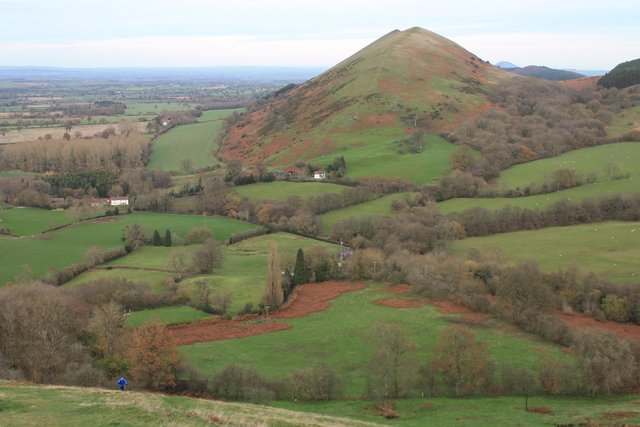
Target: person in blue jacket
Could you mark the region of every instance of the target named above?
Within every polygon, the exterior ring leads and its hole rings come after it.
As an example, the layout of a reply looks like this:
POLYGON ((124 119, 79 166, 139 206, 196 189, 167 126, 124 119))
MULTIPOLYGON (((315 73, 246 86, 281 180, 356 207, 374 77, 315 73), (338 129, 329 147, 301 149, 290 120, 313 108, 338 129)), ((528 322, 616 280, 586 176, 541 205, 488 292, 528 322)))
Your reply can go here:
POLYGON ((128 383, 124 377, 121 377, 118 381, 117 383, 121 391, 123 391, 125 390, 125 386, 129 384, 128 383))

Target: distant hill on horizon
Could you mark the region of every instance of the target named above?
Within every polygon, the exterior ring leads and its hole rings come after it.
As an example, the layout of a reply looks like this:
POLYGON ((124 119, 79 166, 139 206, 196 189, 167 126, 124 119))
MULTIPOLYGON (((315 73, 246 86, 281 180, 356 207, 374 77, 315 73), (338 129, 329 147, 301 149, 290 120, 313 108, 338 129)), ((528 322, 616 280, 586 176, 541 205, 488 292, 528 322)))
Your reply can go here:
POLYGON ((552 68, 536 65, 528 65, 525 67, 520 67, 509 61, 502 61, 494 63, 495 66, 514 73, 529 77, 536 77, 548 80, 565 80, 580 79, 586 77, 602 76, 608 71, 604 70, 582 70, 571 68, 552 68), (569 74, 561 73, 564 71, 574 74, 569 74), (581 77, 575 77, 576 73, 581 77), (559 76, 564 78, 554 78, 559 76))
POLYGON ((245 82, 249 81, 266 82, 301 83, 316 76, 326 70, 326 67, 244 66, 194 67, 130 67, 98 68, 75 68, 40 66, 0 66, 0 80, 61 80, 65 81, 81 79, 103 81, 192 81, 236 81, 245 82))
POLYGON ((497 67, 516 74, 528 77, 540 78, 548 80, 558 81, 578 79, 586 77, 585 74, 575 71, 557 69, 553 69, 545 66, 537 66, 531 65, 523 67, 519 67, 512 63, 507 61, 501 61, 495 64, 497 67))

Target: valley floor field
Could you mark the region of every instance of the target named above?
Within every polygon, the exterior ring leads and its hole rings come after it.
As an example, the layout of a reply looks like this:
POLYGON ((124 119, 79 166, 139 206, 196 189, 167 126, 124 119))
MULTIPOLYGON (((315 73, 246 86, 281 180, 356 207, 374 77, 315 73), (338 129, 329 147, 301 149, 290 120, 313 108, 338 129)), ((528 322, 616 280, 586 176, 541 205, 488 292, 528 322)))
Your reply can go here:
MULTIPOLYGON (((228 340, 214 341, 181 346, 189 361, 198 366, 202 374, 210 376, 229 363, 237 363, 255 367, 269 377, 286 377, 292 370, 308 368, 321 361, 332 367, 345 382, 347 396, 358 397, 364 394, 368 368, 374 349, 367 344, 374 325, 382 321, 394 322, 401 326, 416 345, 415 357, 417 362, 422 363, 429 357, 439 332, 448 326, 461 322, 469 325, 476 334, 479 341, 487 343, 491 349, 491 357, 498 367, 508 366, 537 368, 543 355, 565 361, 570 359, 559 346, 544 341, 496 319, 487 319, 467 321, 460 314, 442 314, 437 307, 429 304, 412 308, 394 308, 378 304, 377 300, 389 296, 389 288, 370 283, 366 289, 349 292, 333 300, 327 310, 296 318, 279 318, 278 322, 289 327, 278 332, 228 340)), ((323 283, 306 285, 310 289, 321 289, 323 283)), ((405 294, 396 298, 412 298, 405 294)))

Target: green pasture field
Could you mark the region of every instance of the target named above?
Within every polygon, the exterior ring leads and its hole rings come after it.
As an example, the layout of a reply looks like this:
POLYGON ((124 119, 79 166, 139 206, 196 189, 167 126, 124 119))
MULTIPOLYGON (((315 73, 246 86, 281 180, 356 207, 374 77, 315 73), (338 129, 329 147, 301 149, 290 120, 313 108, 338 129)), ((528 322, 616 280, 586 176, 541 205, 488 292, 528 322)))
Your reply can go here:
POLYGON ((127 321, 130 326, 135 327, 142 326, 146 321, 158 322, 164 324, 173 324, 188 323, 212 317, 211 315, 204 312, 188 306, 174 306, 170 307, 165 307, 143 310, 130 313, 127 317, 127 321))
POLYGON ((344 146, 344 150, 338 151, 321 159, 314 159, 314 162, 332 160, 334 156, 344 156, 347 166, 347 178, 369 178, 402 179, 417 184, 428 184, 439 180, 443 174, 450 170, 449 159, 457 147, 438 136, 432 134, 426 138, 424 151, 416 154, 399 154, 395 149, 394 141, 401 138, 402 132, 395 132, 395 136, 383 134, 379 135, 372 131, 364 132, 360 135, 345 135, 345 139, 353 139, 350 144, 344 146))
POLYGON ((557 169, 574 169, 582 179, 590 172, 597 172, 598 182, 607 181, 608 177, 605 168, 610 162, 619 165, 619 174, 630 174, 632 178, 640 177, 640 142, 623 142, 580 149, 568 152, 556 157, 543 159, 514 166, 502 172, 497 182, 498 187, 507 189, 524 188, 529 185, 534 186, 541 186, 557 169))
POLYGON ((182 162, 186 159, 190 159, 192 169, 199 169, 220 164, 213 154, 214 150, 214 140, 221 128, 221 121, 211 121, 178 126, 159 136, 152 144, 152 151, 148 167, 152 169, 158 169, 170 171, 184 171, 182 162))
POLYGON ((506 233, 483 237, 474 237, 454 242, 451 247, 457 253, 462 255, 472 248, 482 251, 491 248, 498 248, 509 258, 520 261, 530 259, 536 260, 543 271, 551 271, 573 264, 579 265, 612 281, 621 284, 640 283, 640 222, 604 222, 564 227, 556 227, 537 230, 506 233))
POLYGON ((197 122, 204 122, 208 121, 221 120, 227 117, 234 112, 241 112, 245 110, 242 107, 237 109, 210 110, 203 111, 201 116, 197 118, 197 122))
MULTIPOLYGON (((218 425, 290 427, 302 425, 323 427, 336 426, 367 426, 378 425, 357 420, 341 418, 325 415, 299 412, 260 405, 224 402, 127 390, 123 392, 105 389, 41 385, 37 386, 21 383, 1 381, 0 386, 0 410, 3 427, 43 426, 60 427, 147 426, 151 427, 164 426, 206 427, 214 423, 218 425)), ((129 380, 130 386, 136 386, 129 380)))
POLYGON ((0 257, 3 261, 3 267, 0 271, 0 285, 12 280, 20 273, 22 265, 29 265, 37 278, 44 276, 48 268, 60 269, 74 263, 81 262, 87 248, 95 245, 105 249, 110 249, 123 246, 121 238, 125 227, 135 223, 143 224, 151 234, 155 228, 163 235, 167 228, 179 236, 184 236, 190 228, 206 226, 211 229, 218 241, 226 241, 231 234, 258 228, 255 225, 221 217, 206 217, 200 216, 151 213, 135 213, 81 223, 59 230, 32 238, 13 239, 9 238, 0 238, 0 257))
POLYGON ((607 131, 609 135, 618 135, 629 130, 640 127, 640 106, 636 106, 634 107, 628 108, 613 116, 612 123, 608 126, 607 131))
POLYGON ((460 212, 473 207, 482 207, 489 210, 497 210, 509 205, 529 209, 541 209, 561 200, 566 200, 572 202, 577 202, 588 198, 592 198, 608 196, 619 194, 623 195, 637 193, 640 189, 638 185, 638 178, 624 179, 608 181, 602 181, 555 192, 524 197, 519 197, 507 198, 503 197, 491 198, 456 198, 437 203, 440 213, 460 212))
MULTIPOLYGON (((239 363, 255 367, 268 376, 284 377, 294 370, 308 368, 318 362, 325 362, 337 371, 339 377, 345 380, 347 396, 361 397, 365 391, 368 363, 373 353, 373 348, 366 340, 372 329, 372 325, 379 321, 390 321, 399 323, 414 342, 416 347, 415 358, 421 363, 425 362, 435 344, 438 333, 458 319, 460 315, 442 315, 434 306, 428 305, 417 308, 398 309, 379 305, 373 302, 378 299, 392 296, 382 286, 371 284, 367 289, 347 293, 332 301, 329 310, 301 318, 276 320, 293 325, 292 329, 244 338, 193 344, 180 347, 191 363, 197 366, 203 374, 213 374, 229 363, 239 363)), ((479 340, 488 344, 491 349, 492 358, 498 367, 507 365, 536 368, 541 364, 540 356, 544 355, 566 361, 571 360, 560 347, 521 331, 514 327, 496 320, 488 320, 481 325, 472 326, 479 340)), ((311 286, 324 286, 320 283, 311 286)))
POLYGON ((267 259, 272 244, 276 244, 281 258, 281 265, 283 269, 288 267, 292 272, 296 254, 299 248, 306 250, 312 247, 321 246, 338 254, 339 248, 335 245, 287 233, 275 233, 245 240, 225 248, 225 260, 223 266, 210 275, 193 277, 180 282, 192 288, 195 282, 205 279, 209 284, 213 293, 229 291, 232 296, 231 312, 236 313, 242 310, 247 303, 252 303, 254 308, 258 307, 264 291, 267 259))
POLYGON ((548 408, 552 413, 546 414, 525 411, 524 398, 520 396, 452 398, 417 398, 393 400, 398 419, 387 421, 380 417, 374 408, 374 402, 358 400, 348 400, 324 402, 292 402, 288 401, 272 402, 271 405, 292 410, 313 413, 323 413, 377 423, 410 427, 421 427, 425 426, 444 427, 454 426, 467 427, 485 426, 524 427, 562 425, 578 425, 600 426, 611 425, 612 422, 633 425, 640 424, 639 395, 591 398, 581 397, 560 397, 530 396, 528 400, 529 408, 548 408))
MULTIPOLYGON (((283 268, 288 267, 291 271, 298 248, 306 249, 316 246, 323 246, 338 253, 338 246, 287 233, 276 233, 245 240, 233 245, 223 247, 225 259, 222 267, 208 275, 198 275, 181 281, 181 285, 192 291, 196 282, 204 280, 209 284, 213 295, 219 292, 229 292, 232 296, 231 313, 239 313, 244 307, 249 302, 257 309, 264 291, 267 257, 272 244, 277 244, 279 252, 282 258, 283 268)), ((139 282, 146 282, 155 290, 160 292, 164 290, 166 280, 173 276, 170 265, 170 256, 173 251, 179 250, 184 252, 188 262, 200 245, 162 247, 146 246, 104 265, 113 269, 95 269, 80 275, 65 285, 73 286, 101 278, 119 277, 139 282), (146 269, 164 270, 166 271, 151 271, 146 269), (125 268, 140 268, 131 270, 125 268)))
POLYGON ((76 286, 85 283, 101 279, 114 278, 126 279, 135 282, 141 282, 149 284, 152 289, 158 292, 165 291, 165 284, 166 280, 174 276, 170 273, 161 272, 157 271, 123 269, 114 268, 110 270, 104 269, 94 269, 81 274, 64 285, 65 286, 76 286))
POLYGON ((21 207, 16 207, 7 209, 0 209, 0 228, 8 229, 13 234, 24 236, 28 236, 43 232, 52 228, 67 224, 71 222, 63 210, 51 210, 21 207))
POLYGON ((392 207, 393 200, 400 200, 409 198, 415 195, 415 193, 398 193, 384 196, 374 200, 367 202, 347 207, 339 210, 333 211, 320 215, 322 221, 324 234, 328 234, 332 231, 334 224, 345 219, 352 217, 356 218, 364 216, 389 216, 393 214, 392 207))
POLYGON ((347 188, 341 185, 325 182, 300 182, 275 181, 266 183, 259 183, 235 187, 240 197, 249 199, 250 201, 267 200, 284 201, 291 197, 299 197, 302 199, 332 193, 338 193, 347 188))

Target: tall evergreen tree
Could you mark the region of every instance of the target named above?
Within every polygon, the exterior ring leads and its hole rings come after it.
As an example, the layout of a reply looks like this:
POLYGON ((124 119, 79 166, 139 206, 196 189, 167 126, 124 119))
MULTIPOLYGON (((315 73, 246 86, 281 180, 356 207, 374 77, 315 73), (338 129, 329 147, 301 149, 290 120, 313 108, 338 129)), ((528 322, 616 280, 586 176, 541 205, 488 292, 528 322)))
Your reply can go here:
POLYGON ((171 233, 169 229, 167 229, 165 234, 164 243, 163 241, 164 246, 168 247, 172 246, 172 244, 171 233))
POLYGON ((153 246, 162 246, 162 239, 157 229, 154 231, 152 242, 153 246))
POLYGON ((293 281, 293 286, 295 286, 306 283, 309 281, 308 269, 306 268, 304 260, 304 251, 300 248, 297 253, 296 260, 294 268, 293 281))

